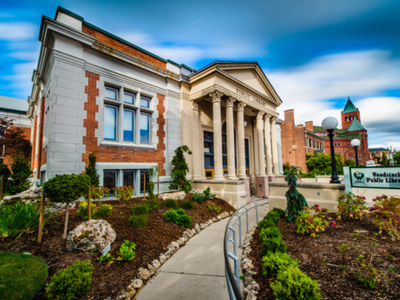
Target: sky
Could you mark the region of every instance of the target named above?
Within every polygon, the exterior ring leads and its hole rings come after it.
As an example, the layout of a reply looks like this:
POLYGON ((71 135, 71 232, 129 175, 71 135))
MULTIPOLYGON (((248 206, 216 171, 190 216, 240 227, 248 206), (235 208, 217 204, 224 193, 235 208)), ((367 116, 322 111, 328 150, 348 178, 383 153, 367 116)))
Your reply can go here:
POLYGON ((369 147, 391 147, 400 150, 400 0, 292 0, 228 1, 204 0, 168 1, 162 0, 130 1, 86 1, 82 0, 22 1, 0 1, 0 94, 25 99, 30 95, 32 86, 31 77, 37 63, 40 47, 38 36, 42 14, 54 19, 57 6, 61 6, 83 17, 86 21, 127 40, 159 56, 199 69, 215 60, 257 61, 283 101, 278 110, 282 119, 284 110, 295 109, 295 124, 303 124, 307 121, 314 121, 314 125, 319 125, 326 116, 335 116, 340 122, 340 113, 349 97, 360 111, 362 125, 368 130, 369 147))

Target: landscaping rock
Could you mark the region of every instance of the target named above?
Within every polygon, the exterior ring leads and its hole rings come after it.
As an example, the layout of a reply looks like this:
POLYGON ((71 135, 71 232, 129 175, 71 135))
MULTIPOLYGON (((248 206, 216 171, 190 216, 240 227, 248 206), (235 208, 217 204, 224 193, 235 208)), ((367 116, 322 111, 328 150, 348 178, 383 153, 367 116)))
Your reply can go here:
MULTIPOLYGON (((51 213, 57 213, 61 211, 66 209, 67 208, 67 204, 66 203, 62 203, 50 202, 48 206, 45 210, 46 212, 51 213)), ((69 209, 74 208, 76 208, 76 206, 75 202, 70 202, 68 206, 69 209)))
POLYGON ((250 276, 256 275, 258 273, 249 269, 246 269, 245 271, 245 275, 250 276))
POLYGON ((203 223, 201 223, 200 226, 201 230, 206 229, 204 228, 208 227, 208 225, 203 223))
POLYGON ((42 188, 38 188, 36 189, 27 190, 17 194, 4 197, 3 199, 5 203, 13 203, 19 201, 21 198, 24 202, 31 201, 36 201, 38 197, 40 199, 42 196, 43 192, 42 188))
POLYGON ((171 244, 177 251, 180 247, 179 243, 175 242, 172 242, 171 244))
POLYGON ((213 222, 214 221, 210 220, 207 222, 208 226, 209 226, 213 224, 213 222))
POLYGON ((196 230, 194 229, 191 230, 193 233, 194 236, 196 234, 196 230))
POLYGON ((139 268, 138 278, 144 280, 144 281, 150 278, 151 275, 150 274, 149 270, 148 270, 144 268, 139 268))
POLYGON ((252 290, 250 291, 249 291, 246 297, 246 300, 255 300, 257 299, 256 295, 259 293, 256 291, 252 290))
POLYGON ((163 200, 169 199, 180 200, 184 200, 186 197, 186 193, 182 191, 178 192, 170 193, 160 194, 158 197, 158 199, 163 200))
POLYGON ((136 291, 133 287, 129 286, 128 285, 127 292, 128 296, 130 299, 133 298, 136 293, 136 291))
POLYGON ((248 286, 254 281, 252 277, 248 276, 245 276, 244 279, 244 286, 246 287, 248 286))
POLYGON ((194 227, 194 228, 198 234, 199 233, 200 233, 201 230, 199 225, 197 222, 194 227))
POLYGON ((136 279, 132 281, 131 286, 136 289, 140 289, 143 285, 143 281, 140 279, 136 279))
POLYGON ((184 245, 185 243, 185 238, 181 237, 182 238, 179 238, 177 242, 178 242, 180 246, 184 245))
POLYGON ((186 232, 189 234, 190 238, 194 236, 195 234, 196 233, 191 230, 189 228, 186 232))
MULTIPOLYGON (((254 280, 247 286, 247 288, 249 291, 252 290, 259 291, 260 289, 259 283, 258 285, 254 280)), ((249 278, 251 278, 250 276, 249 278)))
POLYGON ((148 268, 150 275, 150 276, 154 274, 157 270, 152 264, 148 264, 147 268, 148 268))
POLYGON ((222 219, 221 215, 218 215, 217 218, 217 220, 221 220, 222 219))
POLYGON ((160 268, 161 264, 158 260, 153 260, 152 263, 151 263, 153 267, 157 269, 160 268))
POLYGON ((185 240, 186 241, 190 240, 191 236, 190 235, 186 230, 183 234, 183 237, 185 240))
POLYGON ((130 300, 129 293, 124 290, 123 290, 121 291, 120 291, 115 299, 116 300, 130 300))
POLYGON ((217 218, 213 217, 212 220, 214 223, 218 221, 217 218))
POLYGON ((159 260, 161 264, 164 264, 167 259, 164 254, 162 254, 159 256, 159 260))
POLYGON ((110 243, 114 242, 116 238, 116 234, 109 223, 104 220, 91 220, 83 223, 79 225, 67 235, 67 247, 68 251, 81 251, 85 252, 90 251, 101 251, 110 243))

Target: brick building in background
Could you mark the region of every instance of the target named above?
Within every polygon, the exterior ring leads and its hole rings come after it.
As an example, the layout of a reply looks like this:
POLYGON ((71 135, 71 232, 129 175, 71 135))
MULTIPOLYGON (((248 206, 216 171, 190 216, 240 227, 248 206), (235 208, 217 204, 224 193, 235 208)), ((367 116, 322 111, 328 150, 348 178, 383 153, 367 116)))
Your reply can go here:
MULTIPOLYGON (((369 158, 367 130, 361 125, 360 111, 355 106, 349 98, 341 114, 341 124, 342 129, 335 129, 333 138, 335 153, 339 153, 343 156, 344 160, 355 160, 355 153, 354 148, 351 144, 351 139, 359 139, 361 143, 358 152, 359 165, 365 165, 369 158)), ((327 131, 320 126, 313 126, 313 130, 316 134, 324 137, 325 141, 325 153, 330 155, 330 143, 327 131)))
POLYGON ((306 158, 306 154, 311 153, 320 153, 324 152, 324 138, 318 135, 313 132, 313 122, 306 122, 305 125, 295 125, 294 109, 284 111, 284 122, 281 126, 282 155, 283 164, 288 163, 293 166, 300 167, 303 171, 307 171, 306 158))
MULTIPOLYGON (((10 126, 11 129, 15 128, 19 128, 23 131, 23 135, 27 140, 31 140, 31 123, 27 115, 27 112, 29 105, 27 101, 22 99, 4 96, 0 96, 0 117, 7 118, 13 120, 13 126, 10 126)), ((0 162, 7 165, 10 165, 9 156, 3 157, 2 155, 0 158, 0 162)))

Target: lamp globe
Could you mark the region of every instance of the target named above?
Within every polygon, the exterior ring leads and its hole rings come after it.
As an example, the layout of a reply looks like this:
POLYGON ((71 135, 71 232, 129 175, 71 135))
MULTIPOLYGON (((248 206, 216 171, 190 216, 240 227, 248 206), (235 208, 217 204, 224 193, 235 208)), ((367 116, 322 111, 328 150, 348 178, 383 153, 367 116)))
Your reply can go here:
POLYGON ((338 126, 338 122, 336 118, 332 117, 326 117, 322 122, 322 127, 326 130, 332 130, 336 128, 338 126))

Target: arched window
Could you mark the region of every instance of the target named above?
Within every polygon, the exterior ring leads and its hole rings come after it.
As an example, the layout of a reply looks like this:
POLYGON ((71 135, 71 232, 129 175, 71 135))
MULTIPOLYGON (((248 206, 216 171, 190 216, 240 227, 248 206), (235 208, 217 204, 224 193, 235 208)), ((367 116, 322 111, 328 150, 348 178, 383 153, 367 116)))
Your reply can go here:
POLYGON ((345 120, 346 123, 348 121, 348 117, 346 115, 345 120))
POLYGON ((352 120, 352 116, 349 116, 349 121, 351 121, 352 120))

